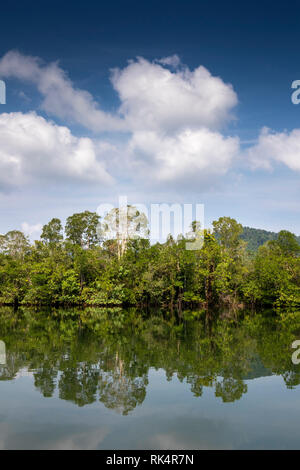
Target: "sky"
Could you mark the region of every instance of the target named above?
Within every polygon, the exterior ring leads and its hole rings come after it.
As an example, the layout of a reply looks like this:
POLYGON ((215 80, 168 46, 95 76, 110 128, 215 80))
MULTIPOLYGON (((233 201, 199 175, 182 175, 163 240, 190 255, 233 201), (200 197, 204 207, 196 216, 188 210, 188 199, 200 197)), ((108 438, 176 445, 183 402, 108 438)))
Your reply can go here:
POLYGON ((292 82, 300 79, 299 53, 300 33, 299 24, 300 5, 287 1, 279 4, 269 1, 252 2, 164 1, 139 2, 131 1, 87 2, 17 2, 1 5, 0 56, 0 79, 6 83, 6 104, 0 104, 0 233, 20 228, 33 239, 38 237, 42 226, 55 216, 63 219, 82 210, 96 211, 100 204, 117 204, 119 196, 126 195, 130 204, 204 204, 206 225, 221 216, 234 217, 244 225, 276 231, 286 229, 300 235, 300 105, 292 103, 292 82))

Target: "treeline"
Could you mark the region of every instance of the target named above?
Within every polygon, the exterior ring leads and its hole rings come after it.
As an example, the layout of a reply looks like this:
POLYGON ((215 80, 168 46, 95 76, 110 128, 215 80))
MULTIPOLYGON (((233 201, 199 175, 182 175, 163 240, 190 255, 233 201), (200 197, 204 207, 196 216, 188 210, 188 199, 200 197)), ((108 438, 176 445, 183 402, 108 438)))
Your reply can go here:
MULTIPOLYGON (((57 305, 61 304, 92 305, 136 305, 142 307, 153 307, 181 313, 184 308, 204 308, 211 313, 217 308, 239 309, 247 306, 253 308, 268 307, 280 309, 295 309, 300 307, 300 246, 295 235, 287 231, 280 231, 275 240, 269 240, 254 254, 247 250, 247 244, 241 237, 244 228, 232 218, 222 217, 213 223, 213 231, 205 230, 203 247, 199 250, 187 250, 185 237, 176 240, 169 236, 166 242, 151 245, 147 238, 127 238, 117 231, 115 239, 103 239, 99 228, 99 215, 86 211, 68 218, 64 231, 59 219, 53 219, 43 227, 41 239, 31 244, 21 231, 12 231, 0 237, 0 303, 18 305, 57 305)), ((197 232, 197 224, 193 223, 193 230, 197 232)), ((134 222, 134 215, 129 223, 134 222)))

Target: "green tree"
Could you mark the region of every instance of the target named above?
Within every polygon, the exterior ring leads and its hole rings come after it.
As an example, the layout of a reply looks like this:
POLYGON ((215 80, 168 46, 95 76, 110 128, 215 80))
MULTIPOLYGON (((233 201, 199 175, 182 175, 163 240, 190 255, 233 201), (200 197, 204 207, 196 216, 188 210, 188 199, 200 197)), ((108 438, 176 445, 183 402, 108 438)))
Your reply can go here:
POLYGON ((118 251, 118 258, 120 259, 125 253, 129 240, 134 240, 143 238, 146 239, 149 237, 148 221, 146 215, 137 209, 135 206, 127 205, 127 207, 117 208, 112 209, 104 218, 99 227, 99 236, 104 240, 116 240, 118 251))
POLYGON ((97 244, 99 240, 97 232, 97 228, 100 220, 100 217, 96 212, 85 211, 80 213, 76 213, 69 217, 67 219, 65 230, 68 240, 74 244, 79 245, 82 247, 89 248, 97 244))
POLYGON ((12 230, 5 235, 1 237, 0 244, 0 248, 3 253, 8 255, 13 258, 24 259, 25 254, 29 251, 30 246, 28 238, 20 231, 12 230))
POLYGON ((213 221, 212 223, 216 237, 220 242, 222 247, 231 252, 237 249, 241 242, 240 237, 243 231, 242 225, 238 223, 235 219, 228 217, 220 217, 217 221, 213 221))
POLYGON ((278 233, 277 241, 273 242, 272 243, 277 245, 285 256, 295 256, 299 255, 300 251, 300 246, 295 235, 289 231, 283 230, 278 233))
POLYGON ((53 218, 48 224, 44 225, 42 230, 41 239, 46 243, 50 245, 56 245, 60 243, 63 239, 63 228, 60 219, 56 218, 53 218))

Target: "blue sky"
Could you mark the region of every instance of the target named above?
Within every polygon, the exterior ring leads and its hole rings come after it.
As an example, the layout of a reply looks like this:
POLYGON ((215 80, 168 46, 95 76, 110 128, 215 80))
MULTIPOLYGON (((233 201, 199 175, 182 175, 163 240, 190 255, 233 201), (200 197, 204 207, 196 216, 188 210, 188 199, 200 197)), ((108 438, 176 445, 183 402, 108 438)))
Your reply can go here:
POLYGON ((116 1, 105 4, 98 2, 52 2, 48 5, 32 2, 1 6, 0 57, 0 76, 7 84, 7 105, 0 105, 0 202, 1 218, 0 233, 22 227, 33 237, 38 236, 39 227, 53 217, 65 217, 83 209, 95 210, 101 202, 117 202, 118 195, 127 194, 130 202, 205 203, 206 224, 219 216, 230 215, 245 225, 274 230, 287 229, 299 234, 300 116, 300 107, 291 103, 291 83, 300 78, 298 47, 300 38, 299 21, 300 8, 290 1, 280 5, 267 1, 244 4, 238 2, 116 1))

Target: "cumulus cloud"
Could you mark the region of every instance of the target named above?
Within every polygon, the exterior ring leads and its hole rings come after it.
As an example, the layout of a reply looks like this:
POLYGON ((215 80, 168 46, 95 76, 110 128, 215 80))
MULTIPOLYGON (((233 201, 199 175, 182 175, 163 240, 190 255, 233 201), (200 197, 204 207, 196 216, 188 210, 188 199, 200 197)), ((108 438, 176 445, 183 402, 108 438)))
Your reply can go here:
POLYGON ((103 162, 97 160, 96 150, 94 142, 88 138, 80 138, 73 136, 67 127, 59 126, 46 120, 42 117, 32 113, 25 114, 21 113, 2 113, 0 117, 0 189, 41 180, 56 180, 60 178, 64 181, 83 181, 105 183, 110 183, 112 179, 106 170, 103 162))
MULTIPOLYGON (((157 63, 152 63, 139 57, 136 61, 131 61, 127 67, 122 70, 114 69, 112 77, 112 82, 120 97, 122 103, 120 111, 124 115, 129 129, 133 131, 142 130, 154 130, 162 132, 172 133, 187 129, 196 129, 203 126, 214 130, 232 117, 231 113, 232 109, 237 103, 237 96, 231 85, 224 83, 220 78, 212 76, 206 68, 201 66, 191 72, 187 67, 173 72, 157 63)), ((169 63, 174 62, 174 57, 169 59, 169 63)), ((162 61, 166 63, 166 58, 162 61)))
POLYGON ((132 132, 126 151, 128 166, 134 178, 153 184, 178 183, 194 183, 199 187, 199 183, 206 184, 216 177, 225 174, 239 150, 239 138, 227 138, 217 131, 218 127, 231 118, 231 110, 237 103, 237 97, 231 86, 224 83, 220 78, 212 76, 208 70, 201 66, 192 71, 181 65, 177 55, 161 59, 152 63, 142 58, 132 61, 123 70, 115 69, 112 76, 112 82, 119 95, 122 104, 120 110, 132 132), (175 71, 171 71, 164 65, 175 67, 175 71))
POLYGON ((88 91, 76 89, 70 79, 57 63, 43 64, 40 59, 10 51, 0 61, 0 77, 14 77, 34 83, 43 97, 42 108, 49 114, 81 124, 90 130, 97 131, 109 130, 117 133, 111 143, 73 136, 68 128, 51 123, 33 113, 26 114, 16 113, 0 115, 0 137, 1 141, 0 158, 0 186, 19 184, 39 178, 64 178, 108 182, 111 178, 105 168, 109 167, 110 172, 131 182, 143 178, 151 184, 170 182, 208 181, 227 172, 238 151, 239 138, 225 137, 220 133, 220 127, 232 118, 232 111, 238 100, 232 86, 223 82, 221 78, 213 76, 203 65, 191 70, 181 64, 177 54, 150 62, 142 57, 129 62, 125 69, 113 69, 111 78, 113 87, 118 94, 121 102, 118 112, 113 115, 103 112, 88 91), (119 139, 120 131, 127 131, 126 135, 119 139))
POLYGON ((300 129, 295 129, 290 132, 284 131, 286 132, 277 133, 265 127, 261 132, 257 144, 252 147, 248 150, 247 155, 254 168, 262 168, 271 169, 275 162, 284 164, 289 168, 295 171, 300 171, 300 129))
POLYGON ((14 77, 34 83, 44 98, 41 106, 45 111, 62 119, 69 119, 80 124, 93 131, 132 131, 143 129, 157 129, 167 131, 177 131, 188 127, 196 128, 200 126, 215 128, 221 125, 225 121, 231 118, 231 110, 237 103, 237 96, 230 84, 225 84, 221 78, 212 76, 206 68, 201 66, 192 71, 185 67, 172 72, 163 65, 170 65, 176 68, 181 60, 177 55, 163 58, 158 61, 150 62, 142 58, 129 62, 128 66, 123 69, 113 69, 111 78, 113 86, 118 93, 122 104, 118 113, 114 115, 102 111, 89 92, 75 88, 65 71, 61 69, 57 63, 43 64, 39 58, 23 55, 16 51, 10 51, 0 59, 0 76, 4 78, 14 77))
POLYGON ((172 181, 181 182, 194 180, 193 181, 202 183, 209 178, 225 174, 228 170, 233 160, 237 155, 239 151, 239 138, 231 137, 226 138, 218 132, 213 132, 205 128, 197 130, 185 130, 178 133, 174 136, 166 136, 149 131, 136 132, 133 136, 129 144, 129 151, 132 157, 131 163, 134 163, 134 171, 137 177, 141 176, 151 177, 159 182, 168 182, 172 181))
POLYGON ((38 90, 44 98, 41 106, 46 112, 63 119, 68 119, 85 127, 98 132, 124 129, 124 121, 117 116, 114 116, 101 110, 90 93, 84 90, 76 89, 66 73, 55 63, 44 65, 40 59, 35 57, 23 55, 16 51, 10 51, 0 59, 0 77, 4 78, 8 78, 12 77, 28 81, 36 85, 38 90))

